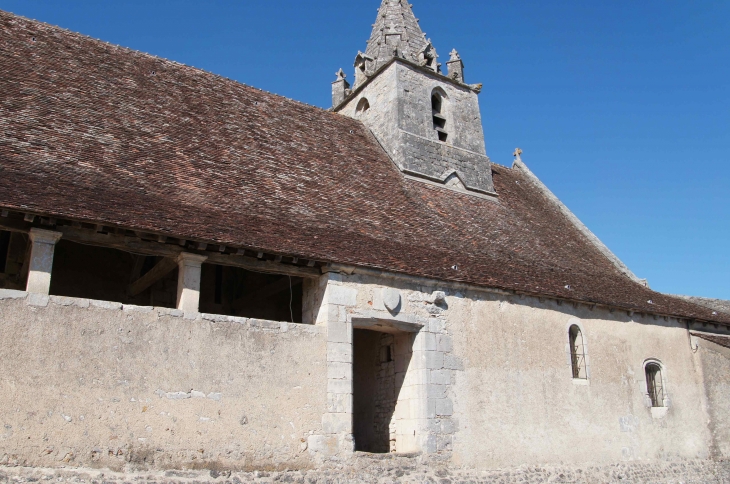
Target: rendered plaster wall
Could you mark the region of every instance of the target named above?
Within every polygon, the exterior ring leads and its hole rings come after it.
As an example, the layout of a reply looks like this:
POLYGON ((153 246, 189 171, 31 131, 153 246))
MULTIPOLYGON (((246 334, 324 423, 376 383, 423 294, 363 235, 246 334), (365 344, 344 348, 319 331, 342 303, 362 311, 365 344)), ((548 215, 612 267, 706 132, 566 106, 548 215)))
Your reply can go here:
POLYGON ((324 331, 319 327, 210 315, 187 319, 177 310, 126 306, 116 303, 33 295, 0 289, 0 424, 0 463, 42 467, 74 466, 105 467, 114 469, 157 468, 263 469, 308 467, 312 463, 305 447, 308 436, 319 431, 326 395, 326 345, 324 331))
POLYGON ((708 425, 712 438, 712 458, 730 459, 730 349, 701 340, 697 343, 698 349, 696 355, 700 362, 705 382, 708 418, 708 425))
MULTIPOLYGON (((405 374, 394 417, 396 428, 396 448, 448 455, 453 464, 481 470, 526 465, 600 463, 702 459, 710 458, 712 441, 707 419, 702 372, 693 355, 686 326, 675 320, 636 315, 525 297, 476 290, 445 288, 426 281, 412 282, 405 278, 381 277, 371 270, 371 274, 342 275, 340 285, 357 293, 344 318, 356 326, 364 321, 391 321, 418 325, 421 329, 412 338, 413 355, 405 374), (567 335, 571 323, 581 326, 587 350, 588 380, 573 381, 567 335), (662 362, 668 408, 651 410, 645 380, 644 363, 650 358, 662 362), (389 287, 400 291, 401 303, 395 311, 385 309, 382 292, 389 287), (440 290, 447 294, 442 303, 437 296, 440 290)), ((715 391, 720 399, 726 389, 719 384, 715 391)))
POLYGON ((710 436, 706 425, 707 416, 703 409, 703 384, 701 372, 693 360, 687 328, 676 320, 648 317, 629 317, 626 313, 572 306, 551 301, 470 295, 450 298, 449 330, 454 333, 454 351, 464 358, 465 370, 457 376, 455 414, 460 426, 454 442, 454 461, 482 468, 528 464, 704 459, 710 456, 710 436), (589 381, 573 381, 567 347, 569 324, 580 324, 587 349, 589 381), (643 364, 650 357, 662 362, 668 405, 666 409, 652 409, 647 394, 643 364))

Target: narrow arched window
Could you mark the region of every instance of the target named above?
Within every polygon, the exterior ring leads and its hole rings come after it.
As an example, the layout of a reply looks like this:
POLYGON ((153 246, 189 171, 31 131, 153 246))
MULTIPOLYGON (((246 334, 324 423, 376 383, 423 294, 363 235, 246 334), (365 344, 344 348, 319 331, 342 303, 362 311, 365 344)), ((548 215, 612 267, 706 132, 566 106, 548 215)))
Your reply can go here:
POLYGON ((444 105, 444 97, 438 92, 434 92, 431 97, 431 101, 433 121, 433 128, 436 130, 439 141, 446 142, 448 138, 448 134, 446 130, 446 118, 443 113, 444 105))
POLYGON ((586 363, 585 346, 582 333, 580 329, 577 325, 572 325, 569 329, 569 341, 573 379, 587 379, 586 363))
POLYGON ((664 389, 661 364, 653 362, 646 364, 645 369, 647 390, 651 403, 652 407, 664 407, 664 389))
POLYGON ((364 114, 368 111, 370 107, 369 102, 366 98, 362 98, 358 103, 357 107, 356 108, 356 112, 358 116, 362 116, 364 114))

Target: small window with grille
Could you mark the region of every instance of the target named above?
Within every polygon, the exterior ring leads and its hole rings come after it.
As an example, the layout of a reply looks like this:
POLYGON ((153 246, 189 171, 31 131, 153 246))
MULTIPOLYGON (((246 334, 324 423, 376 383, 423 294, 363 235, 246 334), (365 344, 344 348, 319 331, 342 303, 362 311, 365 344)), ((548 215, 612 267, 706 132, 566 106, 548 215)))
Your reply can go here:
POLYGON ((586 361, 585 346, 582 333, 580 329, 577 325, 572 325, 569 330, 569 339, 571 362, 573 378, 587 380, 586 361))
POLYGON ((664 401, 664 389, 661 365, 654 362, 646 364, 645 368, 647 389, 647 390, 651 403, 652 407, 659 408, 665 406, 664 401))

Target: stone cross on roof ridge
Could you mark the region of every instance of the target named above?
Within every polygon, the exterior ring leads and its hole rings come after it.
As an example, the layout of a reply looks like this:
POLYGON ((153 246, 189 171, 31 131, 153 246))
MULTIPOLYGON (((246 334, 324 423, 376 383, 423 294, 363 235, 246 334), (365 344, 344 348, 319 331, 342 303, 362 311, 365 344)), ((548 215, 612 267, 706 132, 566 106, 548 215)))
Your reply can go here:
POLYGON ((419 54, 426 50, 430 44, 421 28, 408 0, 383 0, 378 12, 377 20, 373 25, 373 30, 365 54, 374 60, 373 70, 376 70, 396 56, 404 58, 418 63, 419 54))

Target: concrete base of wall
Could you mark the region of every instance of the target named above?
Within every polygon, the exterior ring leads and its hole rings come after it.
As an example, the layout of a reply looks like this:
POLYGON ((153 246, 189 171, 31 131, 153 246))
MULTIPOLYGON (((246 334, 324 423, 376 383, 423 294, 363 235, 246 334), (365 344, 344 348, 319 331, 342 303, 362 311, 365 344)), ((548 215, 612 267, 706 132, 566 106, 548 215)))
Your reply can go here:
POLYGON ((237 472, 214 470, 182 471, 158 471, 139 473, 122 473, 93 469, 56 469, 0 466, 0 482, 71 482, 78 484, 144 482, 148 484, 208 482, 231 483, 251 482, 262 483, 286 482, 320 484, 331 483, 411 483, 438 482, 455 484, 468 483, 584 483, 588 482, 619 483, 721 483, 730 482, 730 461, 687 461, 648 463, 623 463, 601 466, 561 467, 555 466, 533 466, 510 469, 483 471, 450 468, 440 461, 417 455, 400 457, 389 454, 375 456, 356 453, 354 458, 346 463, 334 463, 312 470, 275 472, 269 471, 237 472))

